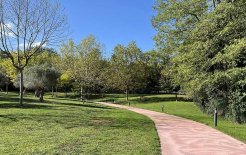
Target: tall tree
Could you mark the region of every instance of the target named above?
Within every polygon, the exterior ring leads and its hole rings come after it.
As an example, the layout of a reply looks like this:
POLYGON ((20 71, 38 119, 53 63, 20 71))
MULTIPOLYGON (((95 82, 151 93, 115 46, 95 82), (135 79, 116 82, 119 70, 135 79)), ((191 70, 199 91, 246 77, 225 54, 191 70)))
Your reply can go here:
MULTIPOLYGON (((153 50, 144 53, 145 65, 145 70, 147 77, 146 76, 147 84, 147 90, 144 91, 149 93, 151 92, 155 93, 160 91, 161 89, 162 84, 160 82, 162 75, 162 71, 164 68, 166 64, 167 59, 163 53, 153 50)), ((162 89, 164 89, 163 87, 162 89)), ((168 89, 167 87, 166 89, 168 89)))
POLYGON ((129 91, 132 91, 140 88, 144 88, 146 85, 145 76, 146 78, 145 70, 144 72, 145 67, 143 61, 143 55, 142 51, 138 48, 135 42, 130 42, 126 48, 122 45, 118 45, 114 48, 114 52, 111 58, 111 66, 110 70, 111 76, 109 80, 111 81, 111 85, 115 88, 125 91, 126 95, 126 99, 128 102, 128 97, 129 91))
POLYGON ((195 27, 196 23, 200 21, 204 14, 206 14, 210 6, 209 5, 207 0, 157 0, 155 5, 154 8, 157 12, 157 15, 153 18, 152 23, 154 27, 157 31, 158 32, 154 39, 159 50, 163 51, 168 55, 172 56, 176 54, 177 54, 179 45, 183 43, 185 39, 189 34, 191 30, 195 27))
POLYGON ((82 40, 79 45, 75 45, 73 41, 71 40, 61 48, 63 62, 67 62, 63 68, 79 85, 80 87, 81 96, 81 100, 85 99, 84 98, 84 93, 86 88, 87 89, 95 86, 100 83, 100 71, 102 58, 101 54, 102 48, 101 44, 98 42, 94 36, 90 35, 82 40))
POLYGON ((0 52, 4 55, 11 60, 13 66, 17 69, 20 74, 20 105, 23 105, 23 70, 28 64, 33 55, 37 54, 42 47, 50 45, 57 42, 61 38, 65 31, 65 17, 59 3, 57 1, 41 0, 1 0, 0 3, 0 52))
MULTIPOLYGON (((205 111, 211 114, 215 108, 219 108, 219 114, 230 118, 239 123, 246 122, 246 94, 245 96, 246 89, 245 78, 246 74, 245 69, 246 66, 245 61, 245 38, 246 34, 245 30, 246 8, 246 2, 243 0, 223 0, 219 1, 214 1, 216 5, 210 10, 203 14, 199 21, 195 23, 181 43, 176 48, 179 52, 171 57, 173 78, 175 82, 180 84, 193 98, 198 105, 205 111)), ((176 7, 172 3, 170 7, 176 7)), ((184 1, 180 1, 179 3, 186 2, 184 1)))

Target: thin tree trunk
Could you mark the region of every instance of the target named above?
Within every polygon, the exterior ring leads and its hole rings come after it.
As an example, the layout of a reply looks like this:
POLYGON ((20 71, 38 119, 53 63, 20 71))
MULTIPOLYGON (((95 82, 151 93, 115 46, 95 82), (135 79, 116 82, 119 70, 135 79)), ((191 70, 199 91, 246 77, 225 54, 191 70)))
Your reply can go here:
POLYGON ((80 100, 83 101, 83 87, 81 85, 80 92, 80 100))
POLYGON ((41 90, 40 91, 39 101, 42 102, 44 101, 43 96, 44 96, 44 92, 45 91, 41 90))
POLYGON ((52 85, 52 97, 54 97, 54 87, 52 85))
POLYGON ((6 84, 6 94, 8 94, 8 88, 9 84, 6 84))
POLYGON ((128 89, 126 89, 126 90, 126 101, 128 101, 129 97, 128 93, 129 94, 128 89))
POLYGON ((23 69, 20 69, 20 85, 19 92, 20 90, 19 95, 19 102, 22 107, 23 105, 23 69))
POLYGON ((55 96, 57 97, 58 91, 58 87, 56 85, 56 92, 55 96))

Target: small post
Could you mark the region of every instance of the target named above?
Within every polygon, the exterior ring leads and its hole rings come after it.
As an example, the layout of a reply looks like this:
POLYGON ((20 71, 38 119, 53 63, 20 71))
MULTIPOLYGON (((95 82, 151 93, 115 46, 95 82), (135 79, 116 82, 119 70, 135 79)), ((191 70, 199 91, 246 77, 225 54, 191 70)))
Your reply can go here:
POLYGON ((214 113, 214 127, 218 126, 217 125, 217 108, 215 108, 214 113))
POLYGON ((162 106, 162 112, 164 112, 164 103, 162 106))
POLYGON ((130 102, 128 100, 128 104, 130 107, 130 102))

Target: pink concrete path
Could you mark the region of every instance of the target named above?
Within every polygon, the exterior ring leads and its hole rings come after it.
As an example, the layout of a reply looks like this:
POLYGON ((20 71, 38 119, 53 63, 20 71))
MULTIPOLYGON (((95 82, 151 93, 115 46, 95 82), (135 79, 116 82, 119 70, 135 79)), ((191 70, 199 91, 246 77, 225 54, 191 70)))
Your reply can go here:
POLYGON ((158 112, 132 107, 115 104, 106 103, 102 102, 97 102, 107 106, 111 106, 125 109, 147 116, 154 121, 160 139, 161 147, 161 153, 167 155, 246 155, 246 144, 235 139, 217 130, 200 123, 179 117, 158 112))

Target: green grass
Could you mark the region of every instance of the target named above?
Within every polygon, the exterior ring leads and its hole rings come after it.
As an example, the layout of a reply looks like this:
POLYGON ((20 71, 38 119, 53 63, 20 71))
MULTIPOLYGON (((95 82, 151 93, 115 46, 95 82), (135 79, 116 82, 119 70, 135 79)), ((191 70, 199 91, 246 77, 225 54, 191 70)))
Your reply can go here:
POLYGON ((113 108, 91 103, 87 103, 83 104, 73 99, 59 98, 54 99, 45 97, 46 103, 41 103, 37 102, 37 99, 30 96, 25 97, 25 106, 20 108, 18 104, 18 97, 16 93, 11 93, 7 96, 0 92, 0 133, 1 137, 0 144, 0 150, 1 154, 85 154, 91 154, 95 155, 108 154, 143 154, 150 155, 160 154, 160 148, 159 139, 153 122, 146 117, 129 111, 113 108))
MULTIPOLYGON (((176 100, 175 95, 148 95, 144 96, 144 101, 141 101, 139 96, 135 95, 134 97, 130 97, 130 102, 131 106, 147 109, 159 112, 162 112, 162 107, 164 104, 164 111, 165 113, 174 115, 200 122, 209 126, 213 127, 213 116, 210 116, 201 112, 199 108, 192 102, 187 101, 187 100, 184 95, 180 96, 179 94, 178 99, 177 103, 176 100)), ((217 129, 229 135, 246 143, 246 124, 237 124, 223 118, 218 118, 218 124, 217 129)), ((129 104, 125 102, 125 98, 118 98, 111 95, 108 99, 115 99, 117 103, 129 104)))

